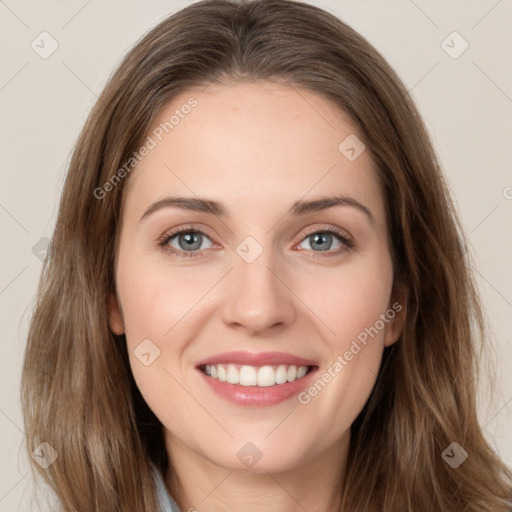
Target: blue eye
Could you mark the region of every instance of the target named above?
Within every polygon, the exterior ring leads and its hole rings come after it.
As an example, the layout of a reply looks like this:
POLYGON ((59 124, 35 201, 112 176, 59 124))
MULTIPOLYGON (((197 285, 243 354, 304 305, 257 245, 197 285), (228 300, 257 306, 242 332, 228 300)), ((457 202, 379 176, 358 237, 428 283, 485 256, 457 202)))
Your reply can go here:
POLYGON ((186 228, 181 228, 166 236, 160 245, 166 248, 169 253, 177 256, 178 257, 195 257, 197 252, 202 249, 204 238, 209 239, 203 232, 185 227, 186 228), (178 244, 178 248, 171 246, 170 244, 175 238, 178 244))
MULTIPOLYGON (((199 230, 184 226, 164 236, 158 244, 170 254, 179 258, 193 258, 201 255, 202 251, 208 249, 203 246, 203 242, 210 239, 206 234, 199 230), (179 247, 171 245, 175 238, 179 247)), ((314 257, 327 256, 325 257, 336 256, 353 247, 353 243, 351 239, 340 230, 330 227, 323 229, 310 230, 302 240, 301 244, 309 240, 309 249, 314 257), (337 241, 339 245, 335 250, 331 250, 333 241, 337 241)))
POLYGON ((317 249, 322 252, 328 250, 332 248, 333 241, 337 241, 341 246, 344 241, 340 240, 340 236, 336 233, 333 233, 326 230, 322 231, 318 231, 313 234, 307 236, 303 241, 309 241, 310 249, 317 249))
POLYGON ((342 231, 333 227, 329 227, 322 229, 317 228, 309 230, 300 245, 305 241, 309 241, 310 250, 308 249, 314 258, 325 257, 334 257, 338 256, 354 247, 354 243, 350 237, 342 231), (333 238, 341 245, 335 250, 330 250, 332 247, 333 238))

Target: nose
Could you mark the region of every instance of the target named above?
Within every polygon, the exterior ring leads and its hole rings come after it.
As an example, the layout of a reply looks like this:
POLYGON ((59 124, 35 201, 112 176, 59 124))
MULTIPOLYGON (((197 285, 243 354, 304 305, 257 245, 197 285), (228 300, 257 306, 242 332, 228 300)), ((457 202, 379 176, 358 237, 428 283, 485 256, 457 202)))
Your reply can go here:
POLYGON ((235 268, 229 273, 226 292, 226 298, 223 308, 223 320, 230 327, 241 331, 245 330, 252 336, 261 334, 272 329, 283 328, 295 321, 296 309, 294 305, 294 295, 284 274, 275 269, 270 258, 266 256, 265 250, 256 261, 249 263, 240 258, 235 263, 235 268))

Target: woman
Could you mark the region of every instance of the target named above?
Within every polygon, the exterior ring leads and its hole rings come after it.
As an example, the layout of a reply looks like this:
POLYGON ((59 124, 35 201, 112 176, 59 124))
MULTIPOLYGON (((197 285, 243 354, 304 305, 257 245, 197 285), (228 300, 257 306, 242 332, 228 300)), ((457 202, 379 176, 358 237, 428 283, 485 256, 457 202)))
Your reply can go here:
POLYGON ((511 508, 511 473, 483 438, 474 409, 478 344, 485 340, 484 323, 457 217, 426 130, 408 93, 392 69, 367 41, 338 19, 314 6, 286 0, 251 1, 207 0, 189 6, 160 23, 131 50, 105 88, 86 123, 73 154, 31 324, 22 376, 24 416, 29 452, 38 446, 44 463, 33 466, 53 488, 64 510, 273 511, 503 511, 511 508))

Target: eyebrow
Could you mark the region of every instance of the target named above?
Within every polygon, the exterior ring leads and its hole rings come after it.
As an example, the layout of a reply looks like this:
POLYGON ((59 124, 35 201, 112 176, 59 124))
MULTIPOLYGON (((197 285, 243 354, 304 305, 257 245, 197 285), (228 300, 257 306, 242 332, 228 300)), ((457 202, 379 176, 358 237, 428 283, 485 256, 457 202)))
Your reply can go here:
MULTIPOLYGON (((151 204, 146 210, 140 218, 141 221, 160 209, 171 207, 212 214, 219 217, 229 217, 231 212, 221 203, 217 201, 198 197, 168 197, 151 204)), ((291 207, 288 213, 294 216, 298 216, 325 210, 337 206, 349 206, 357 209, 365 214, 372 223, 374 223, 374 218, 370 209, 351 197, 337 196, 322 197, 318 199, 307 201, 297 201, 291 207)))

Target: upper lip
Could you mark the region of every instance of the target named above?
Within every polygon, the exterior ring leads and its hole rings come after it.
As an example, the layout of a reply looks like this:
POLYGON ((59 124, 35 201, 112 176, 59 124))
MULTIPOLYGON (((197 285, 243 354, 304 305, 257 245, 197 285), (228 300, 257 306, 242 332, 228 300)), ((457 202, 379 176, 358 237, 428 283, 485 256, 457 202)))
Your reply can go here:
POLYGON ((235 364, 253 366, 278 365, 313 366, 316 366, 316 362, 287 353, 281 352, 270 352, 254 353, 243 351, 233 351, 214 355, 198 362, 196 366, 198 367, 206 365, 227 364, 235 364))

